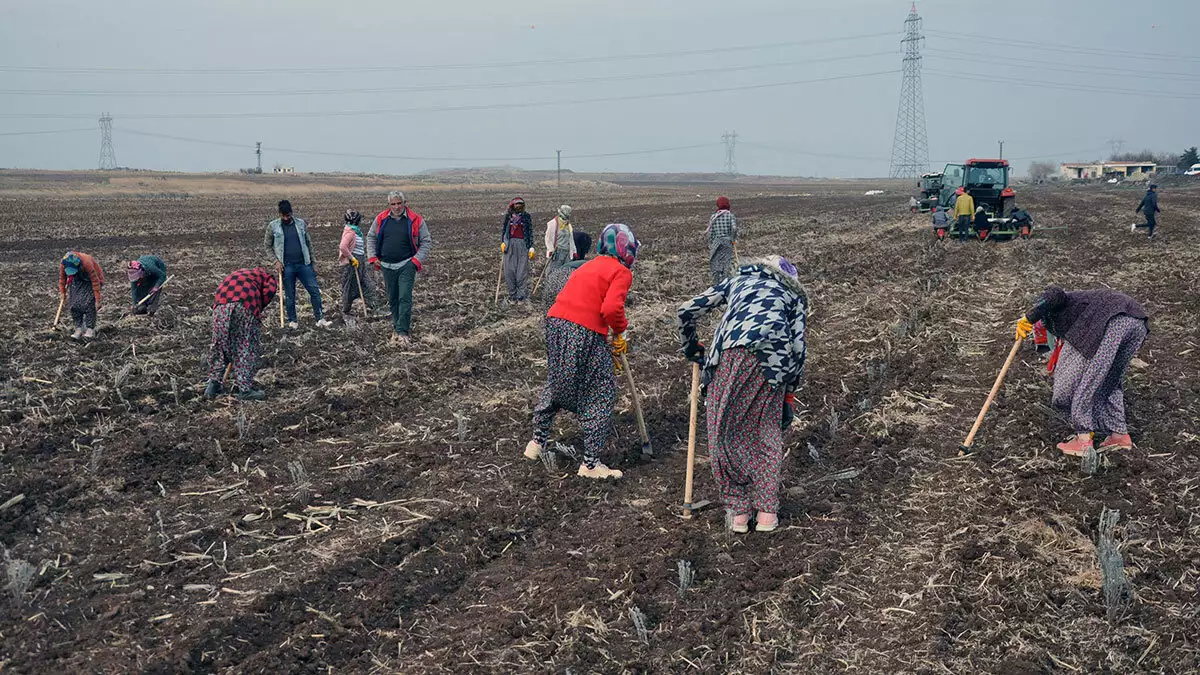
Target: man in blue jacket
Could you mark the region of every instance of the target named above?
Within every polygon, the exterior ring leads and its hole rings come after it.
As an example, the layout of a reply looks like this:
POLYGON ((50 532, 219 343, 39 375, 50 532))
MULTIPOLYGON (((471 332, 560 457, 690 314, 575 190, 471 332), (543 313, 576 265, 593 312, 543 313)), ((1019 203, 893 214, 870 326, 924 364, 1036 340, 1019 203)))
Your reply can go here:
POLYGON ((289 329, 298 328, 295 303, 295 284, 298 279, 308 292, 317 326, 323 328, 333 324, 323 318, 322 303, 311 242, 305 220, 292 216, 292 206, 288 200, 281 200, 278 205, 280 217, 268 223, 265 229, 264 246, 275 259, 277 271, 281 274, 285 295, 285 307, 289 329))
POLYGON ((1135 232, 1138 227, 1144 227, 1148 228, 1148 238, 1153 238, 1156 226, 1156 216, 1161 210, 1158 206, 1158 202, 1157 185, 1152 183, 1148 187, 1148 191, 1134 213, 1142 212, 1146 219, 1146 223, 1142 224, 1135 223, 1131 225, 1131 232, 1135 232))
POLYGON ((366 238, 368 263, 381 271, 383 276, 395 335, 393 339, 398 342, 409 342, 411 330, 412 295, 416 274, 422 270, 432 243, 428 228, 422 216, 409 209, 402 191, 391 191, 388 196, 388 208, 376 216, 366 238))

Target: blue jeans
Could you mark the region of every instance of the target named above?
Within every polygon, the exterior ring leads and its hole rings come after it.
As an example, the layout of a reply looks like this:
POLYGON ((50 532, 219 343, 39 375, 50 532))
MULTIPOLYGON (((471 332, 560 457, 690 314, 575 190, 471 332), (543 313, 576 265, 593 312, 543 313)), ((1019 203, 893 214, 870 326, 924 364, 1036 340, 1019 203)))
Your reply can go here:
POLYGON ((285 295, 285 306, 287 321, 292 322, 296 321, 295 290, 295 285, 297 278, 309 293, 315 319, 319 321, 323 317, 322 304, 318 281, 314 268, 311 264, 286 264, 283 268, 283 283, 285 295))

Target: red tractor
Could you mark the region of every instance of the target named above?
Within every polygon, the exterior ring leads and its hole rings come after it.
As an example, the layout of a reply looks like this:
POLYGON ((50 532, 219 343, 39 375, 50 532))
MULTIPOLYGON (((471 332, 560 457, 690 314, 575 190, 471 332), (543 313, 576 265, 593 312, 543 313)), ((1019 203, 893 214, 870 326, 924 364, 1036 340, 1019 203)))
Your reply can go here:
POLYGON ((983 208, 992 226, 989 238, 1009 239, 1019 236, 1025 239, 1031 235, 1032 226, 1027 223, 1017 223, 1010 216, 1014 208, 1015 192, 1009 185, 1010 166, 1004 159, 981 159, 973 158, 962 164, 947 164, 943 172, 943 184, 938 205, 952 210, 957 190, 961 188, 972 197, 976 206, 983 208))

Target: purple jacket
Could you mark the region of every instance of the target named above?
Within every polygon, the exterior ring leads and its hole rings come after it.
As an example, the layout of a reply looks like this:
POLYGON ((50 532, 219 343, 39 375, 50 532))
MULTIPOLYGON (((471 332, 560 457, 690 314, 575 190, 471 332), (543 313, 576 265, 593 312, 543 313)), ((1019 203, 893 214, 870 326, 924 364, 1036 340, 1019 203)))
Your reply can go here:
POLYGON ((1058 287, 1048 287, 1026 317, 1031 322, 1044 321, 1049 332, 1064 340, 1088 359, 1095 355, 1103 338, 1110 320, 1119 315, 1125 315, 1144 320, 1149 318, 1140 304, 1125 294, 1107 289, 1068 292, 1058 287))

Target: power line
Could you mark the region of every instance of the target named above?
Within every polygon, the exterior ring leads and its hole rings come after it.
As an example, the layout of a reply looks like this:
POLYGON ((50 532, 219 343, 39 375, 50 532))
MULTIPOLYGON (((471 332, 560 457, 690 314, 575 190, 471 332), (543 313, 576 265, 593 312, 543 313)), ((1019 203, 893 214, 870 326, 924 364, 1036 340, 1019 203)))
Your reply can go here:
POLYGON ((38 135, 61 134, 83 132, 92 132, 95 128, 88 127, 82 128, 55 130, 26 131, 16 132, 0 132, 0 136, 17 136, 38 135))
POLYGON ((1010 47, 1017 46, 1034 50, 1128 59, 1176 60, 1190 62, 1200 62, 1200 56, 1149 52, 1117 51, 1071 45, 1058 45, 1037 41, 1003 38, 979 34, 932 30, 928 31, 945 39, 964 41, 975 43, 981 41, 1010 47))
POLYGON ((781 146, 742 141, 742 145, 749 147, 769 150, 782 153, 826 158, 876 162, 886 162, 891 161, 889 157, 876 156, 878 157, 818 152, 814 151, 800 150, 781 146))
MULTIPOLYGON (((531 161, 555 159, 556 156, 545 155, 537 156, 475 157, 446 157, 381 155, 366 153, 350 153, 281 147, 267 146, 269 152, 352 158, 419 161, 531 161)), ((652 154, 713 147, 719 144, 713 142, 698 144, 641 150, 582 154, 563 153, 570 159, 587 159, 652 154)), ((117 133, 126 134, 184 142, 245 150, 250 148, 249 144, 183 137, 157 133, 117 128, 117 133)))
POLYGON ((957 51, 932 48, 926 50, 936 55, 946 55, 951 63, 962 61, 985 63, 993 65, 1013 63, 1014 67, 1024 67, 1073 73, 1106 75, 1123 74, 1135 75, 1142 78, 1193 80, 1200 79, 1200 74, 1177 73, 1082 64, 1059 64, 1052 62, 1004 56, 974 55, 960 55, 957 51), (1030 64, 1025 66, 1020 64, 1030 64))
POLYGON ((769 49, 830 43, 891 36, 892 31, 867 34, 742 46, 725 46, 713 48, 675 51, 519 61, 394 66, 342 67, 311 68, 301 67, 236 69, 177 69, 98 67, 0 66, 0 71, 17 72, 92 74, 110 73, 160 75, 232 75, 291 74, 336 74, 358 72, 390 72, 486 69, 650 59, 765 50, 769 49))
POLYGON ((529 81, 517 81, 482 83, 422 85, 416 86, 337 89, 212 91, 147 91, 69 90, 65 89, 47 90, 13 89, 0 90, 0 94, 31 96, 124 96, 147 97, 208 96, 285 96, 375 94, 467 90, 478 89, 503 89, 549 85, 586 84, 668 78, 708 74, 758 70, 869 58, 890 55, 890 51, 843 56, 749 65, 719 67, 669 72, 529 81))
MULTIPOLYGON (((886 70, 873 72, 790 81, 659 93, 575 99, 559 99, 544 101, 423 107, 390 109, 331 111, 288 111, 249 113, 221 113, 135 114, 121 115, 122 119, 140 120, 163 119, 219 119, 242 118, 298 118, 349 117, 436 112, 473 111, 558 106, 670 98, 676 97, 784 87, 835 81, 866 78, 894 74, 898 70, 886 70)), ((87 119, 88 115, 80 114, 25 113, 0 113, 0 118, 17 119, 87 119)))
POLYGON ((981 76, 975 73, 967 73, 952 71, 930 70, 926 71, 938 75, 942 75, 955 78, 1038 88, 1044 88, 1049 87, 1058 90, 1067 90, 1088 92, 1144 96, 1148 97, 1167 98, 1193 100, 1200 98, 1200 94, 1169 93, 1165 92, 1124 88, 1081 85, 1073 83, 1053 82, 1012 78, 993 75, 981 76))

